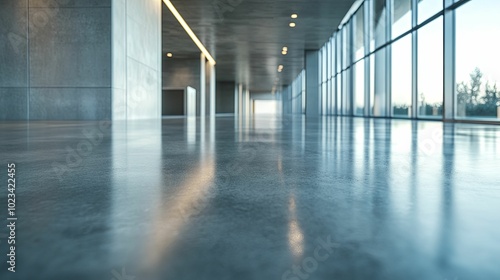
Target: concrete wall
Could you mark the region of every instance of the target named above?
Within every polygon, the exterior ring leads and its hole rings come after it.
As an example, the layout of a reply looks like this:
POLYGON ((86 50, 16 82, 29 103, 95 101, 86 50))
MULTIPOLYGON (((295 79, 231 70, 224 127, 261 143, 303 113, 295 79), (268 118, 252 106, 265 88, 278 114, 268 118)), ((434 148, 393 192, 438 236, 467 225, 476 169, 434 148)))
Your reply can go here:
POLYGON ((154 0, 112 0, 112 18, 113 28, 112 32, 113 44, 113 55, 112 59, 113 71, 112 84, 113 110, 113 119, 117 120, 126 119, 149 119, 161 117, 161 85, 162 81, 161 60, 161 15, 162 1, 154 0))
POLYGON ((235 82, 217 82, 216 93, 216 113, 235 113, 235 82))
POLYGON ((76 119, 89 120, 110 118, 111 90, 111 1, 75 0, 0 0, 0 120, 53 119, 63 120, 76 119))
POLYGON ((185 88, 189 86, 196 89, 197 95, 196 104, 197 102, 197 115, 199 115, 200 93, 201 89, 200 80, 201 71, 200 62, 200 58, 188 59, 180 59, 173 57, 175 58, 167 58, 163 60, 163 79, 163 89, 181 89, 185 88))

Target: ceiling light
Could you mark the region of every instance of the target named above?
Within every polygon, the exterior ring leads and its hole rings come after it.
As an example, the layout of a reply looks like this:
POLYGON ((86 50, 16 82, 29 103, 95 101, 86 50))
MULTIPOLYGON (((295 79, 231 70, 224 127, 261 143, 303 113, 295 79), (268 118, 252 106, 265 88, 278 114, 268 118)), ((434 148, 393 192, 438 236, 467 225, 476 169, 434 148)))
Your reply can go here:
POLYGON ((168 54, 167 52, 167 57, 171 57, 169 58, 173 57, 173 54, 169 52, 168 54))
POLYGON ((189 26, 185 21, 171 2, 170 0, 163 0, 163 1, 187 33, 205 56, 214 66, 216 63, 212 56, 194 33, 189 26))
POLYGON ((293 19, 295 19, 299 16, 295 13, 290 15, 292 16, 290 17, 293 19))
POLYGON ((279 65, 278 68, 278 72, 282 72, 283 68, 283 65, 279 65))
POLYGON ((288 48, 286 46, 281 49, 286 52, 287 50, 288 52, 288 48))
POLYGON ((282 51, 282 55, 286 55, 287 53, 287 51, 282 51))
POLYGON ((289 25, 289 26, 293 28, 297 25, 293 22, 290 22, 289 25))

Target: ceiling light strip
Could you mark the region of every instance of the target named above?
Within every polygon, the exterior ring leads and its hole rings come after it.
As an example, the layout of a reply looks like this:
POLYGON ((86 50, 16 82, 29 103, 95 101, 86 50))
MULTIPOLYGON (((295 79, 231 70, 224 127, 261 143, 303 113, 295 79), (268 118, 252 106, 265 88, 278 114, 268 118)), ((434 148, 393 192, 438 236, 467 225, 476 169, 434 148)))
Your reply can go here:
POLYGON ((205 56, 214 66, 216 63, 214 59, 189 26, 174 6, 170 1, 171 0, 163 0, 163 1, 187 33, 205 56))

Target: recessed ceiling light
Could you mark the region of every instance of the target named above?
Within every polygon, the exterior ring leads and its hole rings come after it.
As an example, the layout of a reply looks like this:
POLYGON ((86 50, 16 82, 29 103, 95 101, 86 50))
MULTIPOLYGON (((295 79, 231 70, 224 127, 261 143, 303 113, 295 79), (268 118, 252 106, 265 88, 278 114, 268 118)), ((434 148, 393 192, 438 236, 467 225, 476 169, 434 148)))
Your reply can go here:
POLYGON ((287 53, 287 51, 282 51, 282 55, 286 55, 287 53))
POLYGON ((288 48, 286 46, 281 49, 286 52, 287 50, 288 52, 288 48))
POLYGON ((169 52, 168 54, 167 52, 167 57, 173 57, 173 54, 169 52))
POLYGON ((295 19, 299 16, 295 13, 290 15, 292 16, 290 17, 293 19, 295 19))
POLYGON ((283 68, 283 65, 279 65, 278 68, 278 72, 282 72, 283 68))
POLYGON ((293 22, 290 22, 289 25, 289 26, 293 28, 297 25, 293 22))

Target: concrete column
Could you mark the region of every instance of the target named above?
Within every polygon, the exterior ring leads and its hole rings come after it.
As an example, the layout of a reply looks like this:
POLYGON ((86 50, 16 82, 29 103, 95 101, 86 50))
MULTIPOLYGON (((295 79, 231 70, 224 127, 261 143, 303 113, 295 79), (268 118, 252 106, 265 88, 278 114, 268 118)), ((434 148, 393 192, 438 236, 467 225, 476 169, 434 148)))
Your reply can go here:
POLYGON ((209 87, 208 85, 209 93, 209 116, 214 117, 216 113, 216 76, 215 67, 216 66, 211 63, 207 63, 208 65, 208 77, 209 87))
POLYGON ((111 0, 112 30, 110 35, 112 39, 112 109, 112 115, 114 120, 129 119, 159 119, 161 115, 161 82, 162 78, 161 59, 161 23, 162 5, 161 1, 151 0, 138 1, 132 0, 111 0))
POLYGON ((238 84, 238 116, 241 117, 245 114, 245 111, 243 109, 243 86, 242 84, 238 84))
POLYGON ((199 104, 200 108, 199 113, 200 111, 200 117, 205 117, 206 115, 206 59, 203 53, 201 54, 200 55, 200 94, 200 100, 199 104))
POLYGON ((242 109, 241 107, 242 116, 244 117, 248 116, 249 112, 249 94, 248 89, 246 85, 243 85, 242 88, 242 109))
POLYGON ((319 50, 305 50, 305 62, 306 84, 306 116, 316 117, 319 116, 320 111, 319 92, 319 54, 319 50))
POLYGON ((235 84, 234 87, 234 112, 235 116, 238 116, 239 112, 239 84, 235 84))

